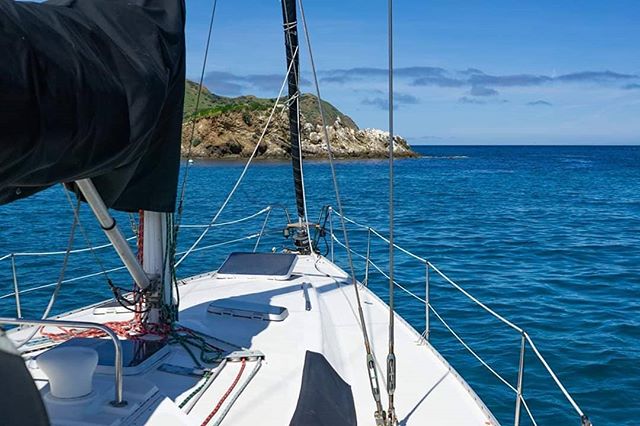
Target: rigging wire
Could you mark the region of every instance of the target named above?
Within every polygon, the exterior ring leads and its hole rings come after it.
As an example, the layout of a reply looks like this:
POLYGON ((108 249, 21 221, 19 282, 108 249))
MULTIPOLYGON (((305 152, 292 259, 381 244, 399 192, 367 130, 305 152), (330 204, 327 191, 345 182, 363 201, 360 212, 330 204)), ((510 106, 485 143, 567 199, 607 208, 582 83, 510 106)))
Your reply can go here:
POLYGON ((382 425, 386 424, 385 415, 382 406, 380 395, 380 391, 375 362, 369 339, 357 281, 345 221, 343 215, 343 210, 332 150, 323 109, 320 91, 316 69, 311 46, 311 43, 302 0, 298 0, 299 4, 305 37, 308 49, 318 104, 322 121, 323 133, 328 152, 328 156, 332 177, 337 206, 345 242, 350 274, 354 290, 358 308, 358 314, 362 332, 367 359, 367 366, 371 391, 375 401, 376 407, 375 417, 377 425, 382 425))
MULTIPOLYGON (((54 305, 62 285, 68 264, 68 260, 72 251, 75 234, 79 222, 77 213, 80 207, 80 199, 74 209, 73 202, 71 206, 74 211, 74 217, 70 232, 66 250, 64 256, 62 265, 56 285, 53 291, 47 306, 41 318, 46 319, 49 315, 54 305)), ((15 342, 18 349, 31 340, 43 327, 34 327, 30 334, 26 338, 19 342, 15 342)))
POLYGON ((187 161, 185 162, 184 175, 182 181, 178 206, 178 215, 176 227, 177 225, 178 227, 182 219, 183 208, 189 171, 191 166, 189 161, 191 157, 193 142, 195 135, 196 119, 199 108, 203 87, 203 83, 208 57, 214 20, 217 7, 217 0, 213 0, 212 10, 208 29, 208 33, 205 48, 202 67, 199 80, 197 96, 191 119, 191 126, 190 133, 187 156, 187 161))
MULTIPOLYGON (((177 262, 175 262, 176 269, 196 247, 203 239, 222 213, 233 196, 245 176, 250 165, 255 157, 264 138, 278 106, 291 69, 292 62, 289 67, 285 76, 279 92, 268 119, 263 129, 259 139, 251 155, 247 161, 239 177, 217 212, 212 218, 207 226, 196 240, 177 262)), ((296 55, 298 49, 296 49, 296 55)))
POLYGON ((394 282, 394 131, 393 127, 394 121, 393 108, 394 104, 393 81, 393 0, 388 0, 388 97, 389 141, 389 291, 389 329, 387 367, 388 419, 388 425, 397 425, 397 418, 395 413, 394 400, 396 385, 396 360, 394 348, 395 340, 395 336, 394 323, 395 319, 394 312, 394 293, 395 289, 394 282))

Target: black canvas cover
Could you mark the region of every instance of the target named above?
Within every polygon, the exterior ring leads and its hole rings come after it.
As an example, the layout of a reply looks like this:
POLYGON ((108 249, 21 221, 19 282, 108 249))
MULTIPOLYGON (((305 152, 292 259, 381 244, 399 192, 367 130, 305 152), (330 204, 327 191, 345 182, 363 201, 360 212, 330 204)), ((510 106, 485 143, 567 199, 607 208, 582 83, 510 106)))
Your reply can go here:
POLYGON ((185 72, 184 0, 53 0, 42 3, 16 2, 12 0, 0 0, 0 204, 24 197, 56 183, 91 177, 108 206, 127 211, 143 210, 174 211, 179 167, 185 72))
POLYGON ((315 352, 307 351, 306 354, 301 387, 297 406, 289 426, 353 426, 357 425, 356 413, 353 396, 350 385, 343 380, 323 355, 315 352))

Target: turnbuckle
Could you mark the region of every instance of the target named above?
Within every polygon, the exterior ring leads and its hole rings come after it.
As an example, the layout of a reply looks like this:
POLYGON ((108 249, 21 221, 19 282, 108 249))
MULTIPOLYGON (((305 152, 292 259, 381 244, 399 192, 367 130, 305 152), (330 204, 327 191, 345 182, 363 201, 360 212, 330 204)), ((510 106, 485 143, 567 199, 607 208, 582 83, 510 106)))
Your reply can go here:
POLYGON ((388 422, 388 426, 393 426, 397 425, 397 418, 395 413, 394 400, 394 395, 396 387, 396 359, 395 354, 389 353, 387 357, 387 390, 389 398, 389 406, 387 416, 388 422))

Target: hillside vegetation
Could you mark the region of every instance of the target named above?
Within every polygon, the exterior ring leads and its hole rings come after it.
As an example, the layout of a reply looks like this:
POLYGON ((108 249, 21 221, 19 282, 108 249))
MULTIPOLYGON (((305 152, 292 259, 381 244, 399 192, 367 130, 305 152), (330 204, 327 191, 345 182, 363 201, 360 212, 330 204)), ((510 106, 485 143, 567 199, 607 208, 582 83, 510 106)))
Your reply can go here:
MULTIPOLYGON (((190 156, 198 158, 239 158, 248 157, 253 150, 267 121, 276 99, 260 98, 253 96, 228 97, 218 96, 204 87, 200 95, 198 111, 194 114, 199 85, 188 80, 185 86, 183 148, 183 153, 188 152, 190 131, 195 117, 195 134, 190 156)), ((349 158, 380 158, 388 154, 388 133, 373 129, 360 130, 352 119, 324 100, 322 105, 333 150, 336 157, 349 158)), ((321 158, 327 155, 326 145, 323 140, 322 121, 316 96, 304 93, 300 98, 300 108, 301 116, 300 125, 303 156, 308 157, 321 158)), ((288 118, 285 101, 281 101, 258 152, 258 157, 269 158, 289 158, 288 118)), ((395 137, 394 148, 399 156, 416 156, 403 138, 395 137)))

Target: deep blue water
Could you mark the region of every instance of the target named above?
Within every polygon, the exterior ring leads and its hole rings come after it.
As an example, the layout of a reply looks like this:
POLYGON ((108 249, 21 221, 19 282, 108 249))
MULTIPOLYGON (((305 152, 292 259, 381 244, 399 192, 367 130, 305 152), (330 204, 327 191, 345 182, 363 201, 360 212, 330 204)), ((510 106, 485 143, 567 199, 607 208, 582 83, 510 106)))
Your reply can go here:
MULTIPOLYGON (((507 318, 526 329, 578 403, 597 425, 636 425, 640 409, 640 147, 420 147, 423 158, 396 162, 396 239, 399 244, 431 261, 458 283, 507 318)), ((431 304, 474 349, 512 384, 516 379, 520 336, 499 323, 432 273, 431 304)), ((0 255, 11 252, 59 250, 65 249, 73 215, 59 186, 28 199, 0 208, 0 255)), ((387 220, 387 162, 367 161, 342 161, 337 166, 347 216, 385 232, 387 220)), ((257 163, 252 168, 220 221, 229 220, 250 214, 269 204, 285 206, 293 213, 292 179, 288 163, 257 163)), ((514 396, 467 352, 432 315, 431 340, 506 425, 513 421, 514 396)), ((197 163, 191 168, 183 224, 207 223, 234 182, 242 167, 240 163, 197 163)), ((577 418, 528 350, 524 383, 525 395, 540 425, 580 424, 577 418)), ((30 288, 56 281, 63 256, 16 258, 20 287, 30 288)), ((86 281, 66 283, 56 307, 56 313, 109 297, 104 278, 98 277, 86 281)), ((323 204, 334 204, 328 164, 314 161, 305 166, 310 215, 315 216, 323 204)), ((230 249, 251 249, 256 240, 247 240, 233 245, 195 253, 179 268, 181 277, 216 268, 230 249)), ((422 297, 424 293, 424 266, 399 253, 396 263, 398 281, 422 297)), ((212 244, 258 232, 262 217, 241 224, 213 230, 202 244, 212 244)), ((397 292, 398 311, 419 330, 424 330, 424 307, 410 297, 397 292)), ((271 214, 268 237, 260 243, 263 250, 282 247, 283 212, 278 209, 271 214)), ((33 317, 41 314, 52 289, 48 288, 23 295, 24 316, 33 317)), ((73 254, 66 279, 100 270, 90 254, 73 254)), ((84 206, 81 220, 95 245, 105 241, 84 206)), ((10 261, 0 261, 0 285, 3 294, 12 288, 10 261)), ((372 259, 382 266, 387 262, 387 248, 375 240, 372 245, 372 259)), ((354 248, 363 254, 366 248, 366 232, 349 229, 354 248)), ((372 272, 370 285, 386 299, 384 279, 372 272)), ((181 236, 179 249, 184 249, 197 235, 195 230, 185 229, 181 236)), ((0 315, 14 315, 13 299, 0 299, 0 315)), ((102 250, 105 267, 119 266, 110 250, 102 250)), ((126 214, 117 216, 126 234, 131 235, 126 214)), ((110 274, 122 286, 129 282, 123 273, 110 274)), ((336 247, 336 260, 345 267, 344 252, 336 247)), ((81 233, 77 234, 74 248, 86 246, 81 233)), ((363 262, 356 262, 359 279, 364 275, 363 262)))

